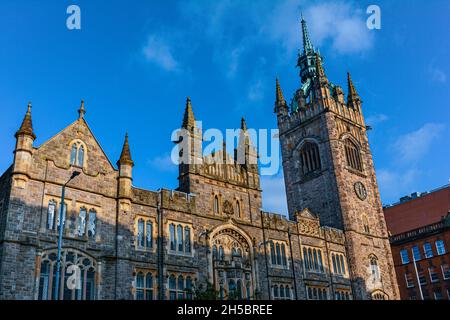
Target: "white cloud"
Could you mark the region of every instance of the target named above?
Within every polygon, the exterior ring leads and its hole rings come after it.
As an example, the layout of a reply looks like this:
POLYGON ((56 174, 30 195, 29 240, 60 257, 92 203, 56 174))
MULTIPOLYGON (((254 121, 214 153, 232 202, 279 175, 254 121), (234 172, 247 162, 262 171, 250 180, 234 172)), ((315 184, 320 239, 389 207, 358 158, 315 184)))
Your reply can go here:
POLYGON ((427 71, 432 80, 439 83, 444 83, 447 81, 447 77, 446 73, 442 70, 434 66, 430 66, 427 71))
POLYGON ((418 179, 421 173, 418 169, 412 168, 402 171, 404 170, 383 169, 377 170, 377 179, 380 191, 382 198, 392 203, 398 201, 401 197, 411 193, 415 191, 415 183, 418 179))
POLYGON ((367 28, 366 23, 367 15, 353 4, 343 1, 329 1, 324 3, 309 5, 301 0, 286 0, 278 5, 273 11, 277 13, 269 20, 269 24, 264 28, 264 32, 268 34, 274 40, 282 43, 286 50, 289 52, 301 47, 301 33, 299 19, 300 8, 308 25, 308 29, 314 46, 319 47, 329 42, 334 50, 340 54, 352 54, 364 52, 372 48, 374 39, 373 33, 367 28))
POLYGON ((262 81, 260 80, 258 80, 252 84, 249 89, 248 94, 248 99, 253 102, 262 100, 264 97, 264 86, 262 81))
POLYGON ((374 115, 367 117, 365 122, 366 122, 367 125, 374 126, 381 123, 386 121, 389 119, 387 115, 383 114, 378 114, 374 115))
POLYGON ((263 206, 264 210, 275 213, 283 214, 284 215, 288 215, 287 203, 285 191, 285 187, 284 180, 283 176, 280 174, 276 176, 261 176, 261 186, 263 190, 263 196, 262 194, 263 202, 263 206))
POLYGON ((397 150, 399 155, 398 160, 399 160, 405 163, 416 162, 420 160, 424 156, 431 146, 435 139, 439 137, 444 128, 443 124, 430 123, 424 124, 424 126, 417 130, 399 137, 393 146, 395 150, 397 150))
POLYGON ((178 167, 177 164, 173 163, 173 162, 170 155, 164 155, 162 156, 158 156, 148 161, 148 162, 151 166, 159 171, 164 172, 176 172, 178 167))
POLYGON ((148 39, 146 44, 143 49, 143 53, 146 59, 151 62, 157 65, 163 69, 167 71, 178 71, 179 65, 172 54, 172 50, 167 41, 161 37, 153 35, 148 37, 148 39))

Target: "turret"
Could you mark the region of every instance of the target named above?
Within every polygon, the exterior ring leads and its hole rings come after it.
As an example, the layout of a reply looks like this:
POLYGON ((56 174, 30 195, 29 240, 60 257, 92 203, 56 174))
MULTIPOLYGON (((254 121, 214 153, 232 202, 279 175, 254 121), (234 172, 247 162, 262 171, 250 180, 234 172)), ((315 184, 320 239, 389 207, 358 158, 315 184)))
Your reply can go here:
POLYGON ((118 185, 119 183, 118 194, 119 199, 126 199, 131 200, 132 196, 132 168, 134 167, 134 163, 131 157, 131 155, 128 138, 128 134, 126 134, 124 143, 120 157, 117 163, 119 170, 118 185))
POLYGON ((16 142, 16 146, 14 152, 14 169, 13 167, 14 181, 15 185, 20 187, 24 187, 29 177, 29 172, 32 160, 33 150, 33 143, 36 138, 33 130, 31 112, 31 103, 29 103, 27 109, 25 116, 21 125, 19 129, 15 134, 16 142))
POLYGON ((259 188, 259 178, 258 161, 258 157, 256 149, 253 145, 250 138, 249 134, 247 130, 247 126, 246 122, 243 117, 241 120, 241 133, 239 139, 238 152, 238 163, 244 167, 247 173, 247 179, 249 186, 255 188, 259 188), (240 154, 242 153, 244 156, 243 163, 241 163, 240 154))
POLYGON ((288 116, 288 107, 285 100, 278 78, 276 78, 276 94, 275 107, 274 111, 278 116, 279 117, 288 116))
POLYGON ((186 104, 179 139, 177 142, 179 146, 180 153, 179 174, 179 190, 188 193, 190 188, 190 180, 189 174, 199 173, 203 162, 202 153, 202 127, 198 128, 196 123, 191 101, 189 97, 186 100, 186 104))
POLYGON ((347 73, 348 85, 348 92, 347 103, 348 107, 350 107, 356 110, 361 111, 361 100, 356 90, 350 75, 350 73, 347 73))

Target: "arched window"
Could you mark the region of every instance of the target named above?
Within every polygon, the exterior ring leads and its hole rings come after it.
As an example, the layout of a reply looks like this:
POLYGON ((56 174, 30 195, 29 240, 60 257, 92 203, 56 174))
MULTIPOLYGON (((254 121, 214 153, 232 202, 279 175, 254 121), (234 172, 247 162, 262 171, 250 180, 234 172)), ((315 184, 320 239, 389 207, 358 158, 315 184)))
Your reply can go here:
POLYGON ((219 199, 217 195, 214 196, 213 208, 214 214, 219 214, 219 199))
POLYGON ((136 277, 136 300, 144 300, 144 274, 141 272, 139 272, 136 277))
POLYGON ((303 253, 304 265, 305 269, 309 269, 309 264, 307 250, 306 248, 303 248, 303 253))
POLYGON ((153 300, 153 276, 151 273, 147 273, 146 277, 146 281, 145 296, 146 300, 153 300))
POLYGON ((170 275, 169 280, 169 299, 172 300, 176 300, 177 295, 176 292, 176 285, 177 280, 175 276, 176 275, 170 275))
POLYGON ((57 257, 56 250, 51 250, 43 253, 41 260, 39 280, 39 286, 38 299, 47 300, 54 299, 55 292, 58 292, 58 299, 71 300, 95 300, 95 284, 96 263, 93 259, 78 251, 73 249, 63 249, 61 252, 61 269, 59 283, 61 288, 65 289, 56 290, 55 284, 56 280, 56 263, 57 257), (76 274, 79 275, 79 281, 76 285, 72 287, 66 284, 70 283, 70 277, 76 274))
POLYGON ((319 151, 317 143, 306 142, 303 146, 300 151, 300 163, 301 173, 304 175, 321 169, 321 164, 319 151))
POLYGON ((79 209, 81 210, 80 211, 78 217, 78 236, 82 237, 83 236, 85 235, 86 229, 86 223, 87 209, 83 207, 79 209))
POLYGON ((191 300, 192 300, 193 296, 192 285, 192 279, 189 275, 186 279, 186 284, 185 288, 186 294, 186 299, 191 300))
POLYGON ((311 287, 308 287, 308 299, 311 300, 313 299, 313 296, 311 287))
POLYGON ((97 219, 96 216, 96 212, 94 209, 90 209, 89 213, 89 217, 88 230, 87 230, 89 238, 90 237, 95 237, 96 231, 96 223, 97 219))
POLYGON ((236 299, 236 284, 234 280, 230 279, 228 283, 228 299, 232 300, 236 299))
POLYGON ((279 296, 279 292, 278 285, 274 285, 273 290, 273 292, 274 298, 278 298, 279 296))
POLYGON ((283 285, 280 285, 280 289, 279 287, 280 293, 280 299, 284 299, 285 295, 285 290, 283 285))
POLYGON ((313 257, 311 248, 309 248, 308 251, 309 268, 311 270, 312 270, 314 265, 313 262, 313 257))
POLYGON ((282 265, 285 266, 287 265, 286 251, 285 244, 281 244, 281 249, 282 261, 282 265))
POLYGON ((370 268, 373 281, 379 281, 380 279, 380 275, 378 263, 377 258, 374 256, 373 255, 370 259, 370 268))
POLYGON ((48 204, 47 219, 47 227, 49 230, 53 230, 54 229, 54 225, 56 212, 56 203, 54 200, 50 200, 48 204))
POLYGON ((314 264, 314 270, 317 270, 315 271, 319 270, 318 263, 317 250, 315 249, 313 250, 314 264))
POLYGON ((175 226, 172 222, 169 227, 170 239, 170 249, 174 251, 176 250, 176 237, 175 230, 175 226))
POLYGON ((334 273, 338 273, 337 271, 336 258, 335 254, 332 254, 332 259, 333 269, 334 273))
POLYGON ((237 298, 238 300, 242 300, 243 297, 242 292, 242 282, 239 278, 239 280, 237 280, 237 298))
POLYGON ((285 295, 287 299, 291 299, 291 295, 290 288, 291 287, 287 286, 285 288, 285 295))
POLYGON ((183 252, 183 227, 180 225, 178 225, 177 228, 177 235, 178 245, 177 247, 179 252, 183 252))
POLYGON ((82 167, 84 163, 84 152, 85 154, 84 146, 81 145, 79 148, 78 153, 78 160, 77 162, 78 166, 82 167))
POLYGON ((344 144, 346 158, 347 162, 347 166, 348 166, 353 169, 360 171, 362 171, 362 166, 360 153, 358 147, 349 139, 345 139, 344 144))
POLYGON ((219 249, 219 258, 222 262, 223 261, 225 257, 224 254, 224 250, 222 246, 220 246, 219 249))
POLYGON ((217 247, 218 246, 214 245, 212 251, 213 260, 219 260, 217 247))
POLYGON ((343 255, 340 255, 339 258, 341 266, 341 270, 342 274, 345 274, 346 272, 345 266, 344 257, 343 255))
POLYGON ((153 241, 152 237, 153 233, 153 225, 151 221, 149 220, 147 220, 146 225, 146 238, 145 236, 146 241, 145 243, 147 248, 152 248, 153 246, 153 241))
POLYGON ((318 250, 318 254, 319 270, 322 272, 324 272, 323 261, 321 250, 318 250))
POLYGON ((237 217, 241 217, 241 208, 240 203, 237 199, 236 204, 236 213, 237 217))
POLYGON ((364 231, 366 233, 370 233, 369 220, 368 220, 366 215, 363 215, 362 220, 364 231))
POLYGON ((276 263, 279 265, 281 265, 281 256, 280 245, 278 242, 276 245, 276 257, 277 257, 276 261, 277 259, 276 263))
POLYGON ((178 278, 177 285, 177 289, 178 295, 177 293, 178 300, 180 300, 184 299, 185 288, 184 287, 184 279, 182 275, 179 275, 178 278))
POLYGON ((76 165, 77 148, 77 145, 75 144, 73 144, 71 148, 70 160, 70 164, 72 165, 76 165))
POLYGON ((185 253, 190 253, 191 251, 191 245, 190 232, 190 228, 187 226, 185 226, 184 231, 184 241, 185 253))
POLYGON ((138 222, 138 229, 137 240, 138 246, 142 248, 145 246, 144 233, 144 224, 145 224, 143 219, 139 219, 138 222))
POLYGON ((275 265, 276 264, 276 260, 275 247, 273 241, 270 242, 270 247, 271 261, 272 265, 275 265))

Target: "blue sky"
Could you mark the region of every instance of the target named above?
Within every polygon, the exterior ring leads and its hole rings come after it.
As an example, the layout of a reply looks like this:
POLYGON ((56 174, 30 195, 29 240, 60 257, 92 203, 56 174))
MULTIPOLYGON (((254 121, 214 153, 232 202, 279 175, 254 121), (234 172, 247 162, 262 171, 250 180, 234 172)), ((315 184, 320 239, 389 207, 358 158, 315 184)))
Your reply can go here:
MULTIPOLYGON (((125 132, 129 132, 133 157, 135 161, 134 185, 151 189, 177 187, 177 170, 168 160, 173 145, 169 136, 181 123, 186 95, 191 97, 196 118, 203 121, 204 128, 237 128, 241 117, 246 116, 248 126, 254 128, 276 128, 276 120, 273 110, 275 76, 279 77, 286 97, 290 98, 299 85, 298 71, 295 67, 297 51, 302 46, 299 25, 300 10, 308 23, 313 43, 325 58, 325 68, 329 80, 346 88, 346 71, 350 72, 364 103, 363 107, 367 123, 374 128, 369 134, 383 202, 390 203, 411 192, 428 190, 448 183, 450 176, 450 43, 450 4, 447 0, 415 1, 307 1, 300 0, 204 1, 61 1, 0 0, 0 41, 0 171, 4 171, 12 162, 15 132, 20 124, 29 100, 33 101, 33 118, 38 146, 76 119, 80 100, 85 99, 87 112, 86 119, 109 157, 115 163, 120 153, 125 132), (380 5, 382 15, 382 29, 370 31, 365 27, 366 9, 371 4, 380 5), (81 7, 81 30, 69 31, 66 27, 66 7, 75 3, 81 7)), ((282 213, 286 211, 282 174, 263 178, 265 209, 282 213)))

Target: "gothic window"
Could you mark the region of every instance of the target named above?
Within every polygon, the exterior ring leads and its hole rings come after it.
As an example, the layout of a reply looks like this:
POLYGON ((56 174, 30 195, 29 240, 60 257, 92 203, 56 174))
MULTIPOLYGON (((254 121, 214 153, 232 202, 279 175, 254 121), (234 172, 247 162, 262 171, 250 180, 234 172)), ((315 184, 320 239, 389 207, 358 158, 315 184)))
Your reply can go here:
POLYGON ((78 228, 77 232, 80 237, 84 236, 86 231, 86 222, 87 210, 85 207, 81 207, 79 212, 78 219, 78 228))
POLYGON ((183 227, 180 225, 178 225, 177 228, 177 242, 178 244, 177 249, 179 252, 183 252, 183 227))
POLYGON ((47 227, 49 230, 53 230, 54 229, 54 225, 56 213, 56 203, 54 200, 50 200, 48 204, 47 217, 47 227))
POLYGON ((189 275, 187 278, 186 276, 186 284, 185 288, 186 294, 186 299, 191 300, 192 300, 193 296, 192 283, 192 279, 189 275))
POLYGON ((307 174, 321 169, 321 164, 319 150, 317 143, 306 142, 300 151, 300 165, 302 176, 307 174))
POLYGON ((285 293, 284 289, 285 290, 283 285, 280 285, 280 289, 279 287, 280 293, 280 299, 284 299, 285 293))
POLYGON ((83 167, 84 165, 85 156, 86 152, 85 146, 83 145, 81 141, 76 141, 71 145, 70 156, 70 165, 74 166, 83 167))
POLYGON ((303 248, 303 253, 304 267, 305 269, 309 269, 309 261, 308 257, 307 250, 306 248, 303 248))
POLYGON ((88 237, 95 237, 96 233, 96 225, 97 217, 96 210, 94 209, 90 209, 89 212, 89 222, 87 228, 88 237))
POLYGON ((270 248, 271 262, 273 266, 274 264, 275 266, 276 262, 275 247, 273 241, 271 241, 270 244, 270 248))
POLYGON ((187 226, 186 225, 184 229, 185 231, 184 243, 185 249, 185 253, 190 253, 191 251, 190 233, 190 228, 187 226))
POLYGON ((184 279, 182 275, 180 275, 178 276, 177 285, 177 294, 178 300, 180 300, 184 299, 185 288, 184 287, 184 279))
POLYGON ((139 272, 136 277, 136 300, 144 300, 144 274, 141 272, 139 272))
POLYGON ((242 300, 243 297, 242 292, 242 282, 239 278, 239 280, 237 280, 237 298, 238 300, 242 300))
POLYGON ((332 258, 333 270, 334 274, 340 275, 341 276, 345 276, 346 274, 345 256, 343 254, 337 253, 332 253, 332 258))
POLYGON ((213 260, 219 260, 217 247, 218 246, 214 245, 212 251, 213 260))
POLYGON ((169 278, 169 299, 172 300, 176 300, 177 294, 176 287, 177 283, 177 279, 176 279, 175 275, 171 275, 169 278))
POLYGON ((228 297, 231 301, 232 300, 236 299, 236 284, 234 280, 230 279, 228 283, 228 297))
POLYGON ((281 260, 283 266, 286 266, 287 265, 286 250, 285 244, 281 244, 281 258, 282 262, 281 260))
POLYGON ((317 253, 316 249, 313 250, 314 262, 314 270, 319 270, 318 261, 317 253))
POLYGON ((219 260, 222 261, 223 261, 225 257, 224 254, 224 250, 222 246, 220 246, 219 249, 219 260))
POLYGON ((353 169, 358 171, 362 171, 362 165, 360 153, 358 148, 350 139, 346 139, 344 142, 345 153, 347 162, 347 166, 353 169))
POLYGON ((387 295, 383 292, 379 291, 375 291, 377 292, 372 293, 372 300, 386 300, 388 299, 387 295))
POLYGON ((73 249, 63 249, 61 253, 61 269, 59 282, 60 286, 58 291, 55 287, 56 277, 56 261, 57 259, 56 250, 47 251, 42 255, 41 260, 39 279, 39 285, 38 300, 53 300, 56 292, 58 292, 58 299, 71 300, 95 300, 95 291, 96 285, 95 281, 96 267, 96 263, 93 259, 78 251, 73 249), (72 282, 73 275, 78 275, 76 281, 72 282))
POLYGON ((309 269, 312 270, 314 269, 313 258, 312 254, 312 250, 310 247, 308 250, 309 269))
POLYGON ((321 250, 318 250, 318 254, 319 270, 322 272, 324 272, 323 262, 321 250))
POLYGON ((175 230, 175 226, 172 222, 169 227, 170 231, 170 249, 173 251, 177 250, 176 249, 176 239, 175 230))
POLYGON ((370 233, 370 229, 368 219, 366 215, 363 215, 362 220, 364 232, 368 234, 370 233))
POLYGON ((285 293, 286 299, 290 299, 289 300, 291 299, 291 295, 290 288, 291 287, 287 286, 285 288, 285 293))
POLYGON ((374 256, 373 255, 370 259, 370 268, 372 277, 374 281, 379 281, 380 279, 380 273, 377 258, 374 256))
POLYGON ((146 300, 153 300, 153 277, 152 273, 147 273, 146 277, 146 281, 145 294, 146 300))
POLYGON ((279 292, 278 285, 274 285, 273 288, 273 295, 276 300, 279 296, 279 292))
POLYGON ((145 237, 145 244, 147 248, 152 248, 153 246, 153 224, 151 220, 147 220, 146 222, 145 237))
POLYGON ((275 262, 279 265, 281 265, 281 252, 280 245, 278 242, 276 245, 276 250, 277 262, 275 262))
POLYGON ((143 248, 145 247, 145 243, 144 228, 145 223, 143 219, 139 219, 138 222, 138 228, 137 239, 138 247, 143 248))
POLYGON ((71 148, 70 163, 71 165, 75 165, 76 163, 77 147, 76 143, 75 145, 74 143, 71 148))

